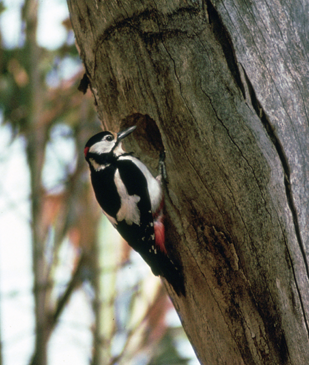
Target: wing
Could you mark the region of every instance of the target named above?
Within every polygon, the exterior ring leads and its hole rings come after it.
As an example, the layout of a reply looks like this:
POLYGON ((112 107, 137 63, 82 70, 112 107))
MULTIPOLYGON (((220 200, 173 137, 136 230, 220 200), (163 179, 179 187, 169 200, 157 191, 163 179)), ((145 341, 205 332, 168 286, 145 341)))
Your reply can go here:
MULTIPOLYGON (((122 207, 121 209, 128 214, 128 220, 124 219, 117 223, 117 227, 118 231, 131 247, 137 251, 151 267, 155 275, 160 274, 160 251, 155 244, 155 238, 153 218, 151 209, 151 205, 146 178, 139 168, 129 159, 118 160, 117 165, 120 177, 130 197, 135 196, 136 207, 139 215, 139 220, 137 221, 131 218, 137 215, 132 213, 131 208, 122 207), (131 224, 126 223, 131 221, 133 223, 131 224)), ((122 204, 125 204, 125 198, 122 199, 122 204)))
POLYGON ((100 171, 91 174, 92 183, 95 195, 98 202, 105 214, 107 213, 110 217, 115 217, 120 208, 121 203, 120 198, 118 192, 114 183, 114 177, 116 166, 111 165, 100 171))

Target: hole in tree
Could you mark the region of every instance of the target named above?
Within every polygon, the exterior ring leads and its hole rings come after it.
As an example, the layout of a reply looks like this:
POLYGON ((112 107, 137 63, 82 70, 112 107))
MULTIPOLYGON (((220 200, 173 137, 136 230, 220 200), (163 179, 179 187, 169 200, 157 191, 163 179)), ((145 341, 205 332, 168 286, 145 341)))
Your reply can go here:
POLYGON ((132 133, 132 139, 128 140, 126 144, 126 148, 130 151, 132 150, 136 156, 144 157, 146 153, 148 158, 158 160, 160 152, 164 150, 164 147, 162 141, 161 134, 157 126, 155 121, 148 115, 138 114, 140 113, 135 113, 122 120, 120 130, 125 129, 133 125, 137 126, 136 130, 132 133), (134 140, 134 144, 130 141, 134 140))

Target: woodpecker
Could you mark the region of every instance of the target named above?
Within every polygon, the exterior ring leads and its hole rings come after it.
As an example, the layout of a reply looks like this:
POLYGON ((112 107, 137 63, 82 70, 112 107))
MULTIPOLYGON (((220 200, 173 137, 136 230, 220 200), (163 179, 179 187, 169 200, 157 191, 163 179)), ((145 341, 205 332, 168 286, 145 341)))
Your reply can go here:
MULTIPOLYGON (((148 169, 140 160, 124 150, 121 141, 135 130, 137 126, 132 126, 118 133, 108 131, 100 132, 89 139, 85 146, 84 151, 85 158, 89 165, 92 184, 96 198, 104 213, 120 234, 134 250, 138 252, 151 268, 154 275, 163 276, 171 284, 178 295, 181 293, 185 296, 183 279, 181 269, 169 258, 165 244, 164 209, 164 196, 162 186, 162 173, 155 179, 148 169)), ((164 166, 164 154, 161 154, 159 166, 164 166)))

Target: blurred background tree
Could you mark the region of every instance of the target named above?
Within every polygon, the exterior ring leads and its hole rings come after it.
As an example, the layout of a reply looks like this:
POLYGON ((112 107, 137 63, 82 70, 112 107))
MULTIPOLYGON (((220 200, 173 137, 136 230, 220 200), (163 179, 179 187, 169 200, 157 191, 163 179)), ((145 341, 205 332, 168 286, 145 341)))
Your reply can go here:
POLYGON ((70 357, 73 364, 140 364, 164 365, 197 363, 179 321, 169 323, 168 318, 176 315, 160 282, 142 261, 119 237, 102 215, 93 197, 82 152, 85 141, 100 129, 90 92, 85 95, 78 91, 78 86, 83 74, 83 69, 75 45, 65 1, 52 1, 20 0, 1 2, 0 32, 1 46, 0 106, 1 172, 2 180, 0 188, 1 266, 1 296, 0 301, 1 331, 0 364, 27 363, 34 365, 52 364, 65 357, 67 333, 84 332, 79 338, 82 344, 76 343, 75 353, 79 355, 81 346, 84 350, 84 357, 70 357), (59 9, 62 37, 60 44, 48 47, 40 42, 43 32, 55 32, 54 28, 42 30, 59 9), (27 263, 27 246, 32 249, 32 277, 28 272, 26 277, 33 280, 33 284, 24 287, 24 267, 18 267, 18 262, 27 263), (25 295, 28 308, 27 316, 23 315, 16 329, 14 306, 21 308, 25 295), (21 239, 16 236, 20 230, 20 219, 24 221, 27 233, 21 239), (7 337, 6 329, 15 327, 14 338, 7 337), (55 354, 55 344, 60 342, 62 347, 59 355, 55 354), (20 352, 24 337, 28 338, 25 351, 20 352), (17 285, 12 282, 12 275, 17 278, 17 285), (17 361, 17 352, 23 356, 17 361), (34 336, 30 332, 29 326, 33 328, 34 336), (8 210, 12 217, 8 218, 8 210), (8 257, 15 262, 10 263, 8 257))

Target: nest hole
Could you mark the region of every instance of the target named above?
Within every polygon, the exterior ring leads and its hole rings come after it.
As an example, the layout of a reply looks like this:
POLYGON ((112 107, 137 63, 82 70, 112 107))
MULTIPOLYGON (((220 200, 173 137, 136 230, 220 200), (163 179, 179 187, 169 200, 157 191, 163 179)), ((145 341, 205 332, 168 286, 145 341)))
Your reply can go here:
POLYGON ((132 133, 132 137, 127 140, 125 145, 127 150, 130 151, 132 150, 137 157, 143 157, 147 156, 148 158, 158 160, 160 152, 162 152, 164 148, 160 132, 155 121, 148 115, 138 114, 140 113, 135 113, 122 120, 120 130, 125 129, 133 125, 137 126, 136 130, 132 133))

